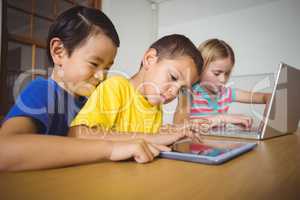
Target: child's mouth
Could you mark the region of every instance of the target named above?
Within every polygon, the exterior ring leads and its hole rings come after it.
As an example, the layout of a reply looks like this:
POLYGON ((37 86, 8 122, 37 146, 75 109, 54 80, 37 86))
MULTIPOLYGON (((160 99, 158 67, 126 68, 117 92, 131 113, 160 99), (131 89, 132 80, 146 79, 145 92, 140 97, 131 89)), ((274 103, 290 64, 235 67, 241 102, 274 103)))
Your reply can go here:
POLYGON ((206 86, 207 90, 209 90, 212 94, 216 95, 221 93, 223 91, 223 87, 220 85, 208 85, 210 86, 206 86))
POLYGON ((162 104, 163 103, 166 102, 167 99, 164 95, 160 95, 161 99, 162 104))

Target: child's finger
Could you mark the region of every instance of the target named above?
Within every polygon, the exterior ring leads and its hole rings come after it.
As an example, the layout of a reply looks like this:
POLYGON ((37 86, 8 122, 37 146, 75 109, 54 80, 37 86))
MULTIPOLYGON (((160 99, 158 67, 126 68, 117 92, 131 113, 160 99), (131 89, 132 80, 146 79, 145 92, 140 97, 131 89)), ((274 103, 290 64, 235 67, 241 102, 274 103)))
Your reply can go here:
POLYGON ((147 146, 147 147, 150 151, 150 152, 153 157, 153 158, 158 156, 160 152, 160 150, 156 148, 153 144, 148 143, 147 146))
POLYGON ((140 150, 142 151, 136 152, 135 153, 133 157, 136 162, 141 163, 145 163, 150 161, 150 160, 145 151, 144 150, 140 150))
POLYGON ((202 124, 200 127, 200 133, 203 134, 208 134, 210 127, 210 125, 208 124, 202 124))
POLYGON ((190 130, 194 133, 199 133, 204 134, 208 132, 210 128, 210 124, 206 123, 197 124, 193 123, 191 123, 190 126, 190 130))
POLYGON ((244 127, 248 128, 250 126, 250 122, 249 119, 242 119, 241 122, 242 123, 244 127))
POLYGON ((252 124, 252 119, 253 118, 249 117, 247 119, 247 126, 245 127, 250 128, 252 124))
POLYGON ((199 124, 209 123, 211 122, 207 119, 203 118, 197 118, 193 119, 189 122, 199 124))
POLYGON ((238 125, 239 124, 244 127, 247 127, 247 120, 243 119, 241 119, 237 121, 236 124, 238 125))
POLYGON ((194 136, 193 140, 199 143, 202 143, 202 139, 200 135, 201 134, 195 133, 194 136))
POLYGON ((168 147, 164 145, 154 144, 150 144, 159 150, 160 151, 171 151, 171 148, 168 147))
POLYGON ((243 119, 247 122, 244 122, 246 128, 250 128, 253 122, 253 121, 252 117, 246 116, 243 117, 243 119))
POLYGON ((150 161, 153 160, 153 156, 145 142, 146 141, 140 141, 142 142, 138 142, 138 146, 135 153, 134 154, 134 159, 139 163, 145 163, 150 161))
POLYGON ((145 142, 144 140, 143 145, 143 149, 146 153, 149 159, 149 161, 153 160, 154 158, 153 154, 150 148, 149 147, 150 144, 145 142))
POLYGON ((249 128, 252 126, 253 122, 253 118, 250 117, 249 128))

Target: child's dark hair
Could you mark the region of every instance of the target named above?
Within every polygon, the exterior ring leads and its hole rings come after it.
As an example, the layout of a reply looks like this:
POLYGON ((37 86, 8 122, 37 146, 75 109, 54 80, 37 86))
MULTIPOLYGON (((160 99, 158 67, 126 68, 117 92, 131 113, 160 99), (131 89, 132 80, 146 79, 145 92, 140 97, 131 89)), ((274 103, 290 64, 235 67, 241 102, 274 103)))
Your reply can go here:
POLYGON ((203 60, 201 54, 197 48, 191 41, 190 39, 183 35, 177 34, 173 34, 171 35, 165 36, 161 38, 152 44, 150 47, 151 48, 155 49, 157 52, 158 59, 168 58, 171 59, 181 56, 188 56, 192 58, 197 68, 197 71, 199 75, 201 74, 203 65, 203 60))
POLYGON ((57 37, 61 40, 69 56, 73 53, 74 49, 81 45, 93 34, 101 33, 106 35, 112 40, 116 47, 119 47, 120 43, 118 34, 112 22, 103 12, 98 9, 91 8, 80 6, 76 6, 67 10, 58 16, 52 25, 50 26, 47 41, 47 52, 48 58, 53 66, 53 61, 50 52, 50 42, 52 38, 57 37))

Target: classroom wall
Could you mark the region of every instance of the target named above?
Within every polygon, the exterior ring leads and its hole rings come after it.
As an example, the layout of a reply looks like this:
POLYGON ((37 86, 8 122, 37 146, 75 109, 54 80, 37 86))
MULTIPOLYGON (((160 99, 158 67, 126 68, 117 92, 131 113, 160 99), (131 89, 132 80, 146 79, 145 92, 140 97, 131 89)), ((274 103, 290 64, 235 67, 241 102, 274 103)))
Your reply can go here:
MULTIPOLYGON (((151 5, 150 1, 146 0, 103 0, 103 10, 113 21, 120 35, 121 43, 115 63, 112 69, 117 71, 121 71, 130 76, 138 70, 141 58, 144 52, 153 41, 164 35, 174 33, 179 33, 187 35, 197 45, 209 38, 216 37, 225 40, 234 48, 236 56, 236 63, 231 82, 233 86, 238 85, 239 88, 252 90, 258 87, 263 91, 271 91, 270 84, 266 79, 269 79, 277 69, 279 61, 284 61, 296 67, 300 68, 300 59, 299 55, 300 49, 300 28, 298 20, 300 19, 300 0, 229 0, 225 1, 221 0, 152 0, 156 6, 151 5)), ((262 112, 263 106, 248 107, 247 105, 237 104, 232 107, 231 112, 245 113, 253 116, 257 111, 262 112)), ((173 114, 177 101, 175 100, 164 107, 164 123, 168 123, 172 122, 173 114)))
POLYGON ((236 54, 236 67, 233 75, 265 73, 273 72, 277 63, 281 60, 300 68, 300 59, 299 55, 300 49, 300 28, 299 24, 300 14, 300 0, 246 0, 242 1, 236 0, 225 1, 219 0, 214 0, 210 1, 204 0, 191 1, 174 0, 163 2, 159 4, 159 36, 175 32, 185 34, 191 38, 197 45, 208 38, 216 37, 228 41, 234 49, 236 54), (215 3, 221 3, 220 7, 215 3), (189 17, 185 18, 186 13, 189 17))
POLYGON ((156 15, 153 11, 149 2, 145 0, 102 0, 102 9, 111 19, 115 25, 120 37, 121 44, 114 64, 111 70, 120 73, 124 73, 128 76, 132 75, 138 71, 143 54, 150 45, 155 39, 155 32, 153 26, 155 26, 154 21, 156 15))
MULTIPOLYGON (((161 36, 172 33, 179 33, 187 35, 197 45, 206 39, 216 37, 225 40, 234 48, 236 56, 236 63, 232 78, 233 86, 245 89, 251 89, 262 83, 265 78, 277 69, 279 61, 283 61, 300 69, 300 59, 299 55, 300 49, 300 28, 299 24, 300 14, 300 0, 259 0, 255 1, 247 0, 242 1, 236 0, 223 1, 221 0, 191 0, 187 1, 175 0, 164 1, 159 4, 159 20, 158 35, 161 36)), ((246 105, 233 105, 232 112, 244 113, 253 115, 253 109, 246 105)), ((169 112, 164 115, 165 123, 172 121, 174 110, 177 102, 173 102, 164 108, 169 112)), ((267 84, 263 87, 270 89, 267 84)), ((261 105, 257 110, 262 111, 261 105)))

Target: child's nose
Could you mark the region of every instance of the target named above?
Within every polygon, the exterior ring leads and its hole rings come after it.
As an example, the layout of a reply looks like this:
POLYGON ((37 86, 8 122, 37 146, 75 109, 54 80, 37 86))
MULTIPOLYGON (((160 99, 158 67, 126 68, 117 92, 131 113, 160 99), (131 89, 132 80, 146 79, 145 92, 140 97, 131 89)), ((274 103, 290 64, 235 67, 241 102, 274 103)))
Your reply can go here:
POLYGON ((173 96, 177 96, 179 92, 179 88, 176 86, 171 86, 169 89, 169 93, 173 96))
POLYGON ((101 69, 99 70, 98 70, 94 73, 94 77, 99 81, 103 81, 105 78, 106 73, 101 69))
POLYGON ((223 84, 225 84, 226 80, 225 76, 224 75, 220 75, 219 77, 219 81, 223 84))

